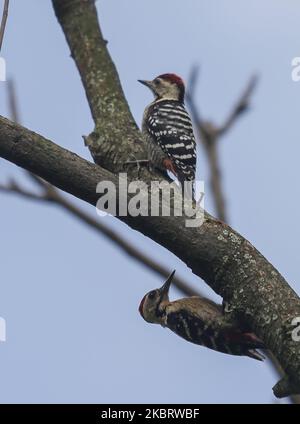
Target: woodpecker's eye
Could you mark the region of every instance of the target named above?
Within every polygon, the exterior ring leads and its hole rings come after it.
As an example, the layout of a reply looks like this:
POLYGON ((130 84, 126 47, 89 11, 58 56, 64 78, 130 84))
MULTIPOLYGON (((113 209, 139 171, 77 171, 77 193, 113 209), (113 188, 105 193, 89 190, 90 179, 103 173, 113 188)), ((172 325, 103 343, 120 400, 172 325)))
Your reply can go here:
POLYGON ((154 299, 156 295, 156 291, 155 290, 151 291, 148 295, 148 297, 151 301, 152 300, 154 299))
POLYGON ((160 85, 161 84, 161 80, 160 79, 156 79, 155 81, 155 85, 160 85))

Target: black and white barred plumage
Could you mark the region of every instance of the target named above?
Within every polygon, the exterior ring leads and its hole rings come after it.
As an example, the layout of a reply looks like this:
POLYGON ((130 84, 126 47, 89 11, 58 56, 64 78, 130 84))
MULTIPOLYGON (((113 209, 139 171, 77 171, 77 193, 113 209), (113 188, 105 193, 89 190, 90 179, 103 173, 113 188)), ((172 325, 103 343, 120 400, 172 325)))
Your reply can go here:
POLYGON ((155 100, 145 109, 143 120, 143 132, 146 136, 149 143, 149 152, 150 160, 155 166, 162 167, 171 171, 176 175, 181 183, 185 181, 194 181, 196 168, 196 146, 191 119, 184 105, 184 85, 180 77, 173 74, 165 74, 156 78, 152 81, 140 81, 151 89, 155 96, 155 100))
POLYGON ((174 100, 161 100, 151 104, 147 111, 145 119, 144 130, 148 132, 152 137, 153 141, 160 146, 163 151, 174 163, 178 173, 182 173, 187 180, 195 180, 196 158, 196 148, 192 125, 190 118, 182 103, 174 100))

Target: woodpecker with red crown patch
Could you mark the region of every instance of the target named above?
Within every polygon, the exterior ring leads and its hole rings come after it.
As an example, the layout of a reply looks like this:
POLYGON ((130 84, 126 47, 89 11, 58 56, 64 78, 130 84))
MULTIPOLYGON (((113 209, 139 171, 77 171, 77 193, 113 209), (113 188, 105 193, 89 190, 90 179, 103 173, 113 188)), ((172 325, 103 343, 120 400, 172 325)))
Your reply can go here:
POLYGON ((262 361, 265 357, 255 349, 265 349, 264 343, 253 333, 249 331, 245 331, 236 323, 229 320, 224 313, 222 306, 213 302, 208 299, 196 296, 185 298, 170 302, 168 294, 175 272, 174 270, 161 288, 151 291, 145 295, 140 304, 139 311, 144 320, 150 323, 158 324, 169 329, 179 336, 190 342, 227 354, 245 356, 262 361))
POLYGON ((191 120, 184 104, 185 88, 183 80, 177 75, 171 73, 168 73, 157 76, 153 81, 141 80, 138 81, 150 89, 154 95, 155 100, 146 107, 143 117, 142 130, 147 140, 149 148, 149 160, 157 168, 171 171, 178 179, 183 186, 184 182, 190 182, 186 184, 188 193, 194 198, 194 185, 196 166, 196 144, 191 120))

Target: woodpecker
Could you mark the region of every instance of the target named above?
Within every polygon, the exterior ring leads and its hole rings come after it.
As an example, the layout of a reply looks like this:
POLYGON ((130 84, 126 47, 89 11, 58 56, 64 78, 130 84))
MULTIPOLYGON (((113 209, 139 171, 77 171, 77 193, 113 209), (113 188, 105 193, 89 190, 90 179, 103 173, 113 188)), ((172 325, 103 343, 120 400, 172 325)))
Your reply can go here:
POLYGON ((147 106, 143 116, 142 131, 146 138, 148 143, 149 157, 150 162, 157 168, 171 171, 178 179, 182 186, 185 181, 191 182, 186 184, 188 194, 194 195, 194 185, 196 166, 196 146, 191 119, 184 105, 185 88, 183 80, 179 76, 169 73, 157 76, 153 81, 143 80, 137 80, 141 83, 150 88, 155 97, 154 101, 147 106))
POLYGON ((255 349, 264 349, 264 343, 253 333, 244 331, 235 323, 229 321, 224 314, 222 306, 204 298, 196 296, 185 298, 170 302, 168 294, 175 272, 174 270, 161 288, 151 291, 145 295, 140 304, 139 311, 144 320, 150 323, 158 324, 169 329, 179 336, 190 342, 227 354, 243 356, 247 356, 254 359, 263 360, 264 356, 255 349))

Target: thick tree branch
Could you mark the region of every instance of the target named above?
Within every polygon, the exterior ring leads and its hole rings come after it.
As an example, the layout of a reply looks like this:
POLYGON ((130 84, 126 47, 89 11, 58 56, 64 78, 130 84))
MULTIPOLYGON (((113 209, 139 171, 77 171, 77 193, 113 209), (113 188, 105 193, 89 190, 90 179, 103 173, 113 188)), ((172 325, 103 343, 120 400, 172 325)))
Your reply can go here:
MULTIPOLYGON (((100 222, 89 214, 85 212, 64 196, 52 185, 29 172, 25 173, 41 188, 39 193, 26 189, 11 178, 9 183, 5 185, 0 185, 0 192, 16 194, 31 200, 47 202, 51 202, 61 207, 66 211, 70 213, 82 222, 92 228, 112 242, 125 253, 151 271, 157 274, 164 279, 168 277, 172 270, 161 264, 146 254, 144 254, 131 243, 115 231, 100 222)), ((8 102, 8 106, 12 120, 16 123, 20 123, 20 116, 14 80, 10 79, 7 84, 8 102)), ((186 296, 203 296, 200 292, 194 290, 188 282, 176 275, 173 280, 174 286, 186 296)))
MULTIPOLYGON (((43 202, 49 202, 61 207, 66 211, 77 218, 81 222, 95 230, 99 235, 104 236, 132 259, 143 265, 149 270, 157 274, 164 279, 170 274, 171 270, 158 262, 146 254, 144 254, 131 243, 115 231, 111 229, 89 214, 83 211, 83 209, 78 207, 58 190, 53 186, 33 174, 26 172, 40 188, 39 193, 25 188, 12 179, 5 185, 0 185, 0 192, 16 194, 27 199, 43 202)), ((17 123, 20 123, 19 110, 14 81, 10 79, 7 84, 8 102, 8 106, 12 120, 17 123)), ((198 289, 196 292, 189 283, 176 275, 172 282, 184 296, 202 296, 198 289)), ((282 377, 284 374, 276 358, 269 351, 268 356, 275 370, 282 377)), ((290 400, 294 403, 299 403, 298 395, 292 395, 290 400)))
POLYGON ((145 147, 140 141, 141 137, 124 95, 116 69, 107 49, 107 42, 103 37, 98 22, 96 9, 94 0, 52 0, 56 15, 66 37, 73 58, 80 73, 95 124, 95 132, 87 139, 89 148, 96 163, 114 172, 122 170, 124 163, 130 159, 147 159, 145 147), (126 133, 126 139, 122 136, 126 133))
MULTIPOLYGON (((219 294, 227 301, 232 315, 249 326, 266 344, 276 356, 287 375, 289 380, 282 381, 274 387, 275 396, 283 397, 293 392, 300 393, 300 344, 292 339, 291 333, 293 329, 292 320, 300 315, 300 300, 276 269, 245 239, 228 226, 206 215, 204 224, 198 228, 185 228, 185 217, 118 217, 132 228, 141 232, 171 251, 187 264, 195 274, 201 277, 219 294)), ((110 180, 118 187, 118 176, 75 155, 39 135, 11 122, 4 118, 0 118, 0 156, 32 172, 61 189, 95 206, 98 197, 95 188, 99 181, 110 180)))
MULTIPOLYGON (((199 229, 184 228, 185 218, 121 217, 123 221, 163 245, 183 260, 217 292, 229 303, 233 315, 245 321, 265 342, 274 353, 289 377, 288 384, 282 381, 275 389, 276 396, 281 396, 300 391, 300 369, 299 344, 293 341, 290 334, 292 319, 300 313, 299 299, 280 275, 253 246, 230 228, 206 215, 205 223, 199 229)), ((108 53, 98 25, 94 0, 52 0, 59 21, 62 27, 83 81, 96 126, 95 132, 88 139, 90 148, 97 163, 115 172, 119 171, 131 153, 138 158, 145 154, 143 142, 132 119, 125 99, 118 83, 118 78, 108 53), (113 80, 108 77, 111 72, 113 80), (76 41, 82 36, 81 42, 76 41)), ((100 179, 108 179, 117 184, 118 180, 114 174, 97 167, 83 160, 43 139, 43 142, 30 132, 27 136, 36 142, 28 144, 23 140, 24 130, 19 128, 22 135, 22 144, 13 142, 11 146, 1 146, 1 154, 8 159, 36 173, 48 181, 86 201, 95 204, 96 196, 93 190, 100 179), (52 160, 55 156, 61 160, 52 160), (25 155, 23 148, 28 149, 25 155)), ((6 127, 13 136, 11 140, 20 139, 8 124, 6 127)))
MULTIPOLYGON (((275 394, 280 397, 293 392, 299 392, 300 385, 299 366, 299 345, 292 340, 290 333, 293 328, 291 323, 293 318, 300 315, 299 299, 276 270, 245 240, 230 228, 207 215, 203 225, 198 229, 185 228, 185 219, 178 217, 159 218, 147 217, 121 217, 121 219, 133 228, 147 235, 167 248, 183 260, 217 292, 228 302, 232 315, 243 321, 264 340, 266 344, 276 355, 287 374, 289 381, 282 381, 275 388, 275 394)), ((53 0, 56 13, 64 31, 83 81, 96 126, 95 132, 88 139, 90 148, 97 163, 102 164, 108 169, 118 172, 131 153, 138 158, 146 154, 143 142, 131 117, 128 106, 118 85, 117 75, 108 54, 98 26, 95 7, 93 0, 53 0), (75 42, 83 34, 80 43, 75 42), (109 77, 109 72, 113 77, 112 81, 109 77)), ((45 179, 50 183, 92 204, 96 204, 97 198, 95 191, 96 184, 103 179, 112 181, 118 187, 118 180, 115 174, 88 162, 33 133, 2 118, 0 122, 0 155, 45 179)))

